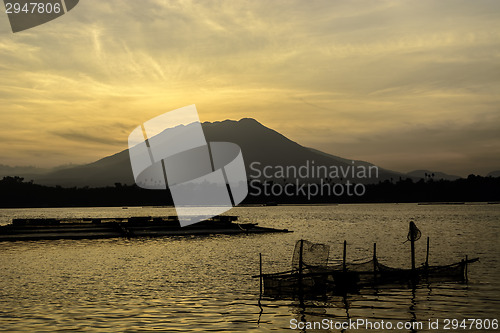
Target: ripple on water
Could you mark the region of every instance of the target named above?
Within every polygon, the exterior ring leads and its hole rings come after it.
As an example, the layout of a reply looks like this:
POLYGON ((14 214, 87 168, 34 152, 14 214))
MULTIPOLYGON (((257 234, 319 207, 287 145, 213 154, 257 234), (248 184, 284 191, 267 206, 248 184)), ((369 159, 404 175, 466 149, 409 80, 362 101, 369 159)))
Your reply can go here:
MULTIPOLYGON (((291 319, 306 320, 331 319, 337 321, 359 318, 377 320, 425 321, 436 318, 498 318, 500 307, 500 288, 498 262, 499 247, 498 240, 500 210, 498 205, 458 206, 454 207, 405 205, 360 205, 236 208, 230 214, 240 215, 244 222, 258 222, 264 226, 293 229, 294 233, 282 234, 200 237, 170 237, 154 239, 61 240, 49 241, 0 243, 2 277, 0 281, 1 322, 0 331, 25 331, 52 332, 72 330, 86 332, 121 332, 158 331, 178 332, 243 331, 248 332, 281 331, 288 328, 291 319), (445 283, 420 286, 415 290, 400 287, 365 290, 359 294, 300 302, 296 300, 262 298, 259 308, 258 281, 250 276, 258 273, 258 254, 263 253, 265 273, 289 269, 291 253, 296 240, 303 239, 330 244, 332 260, 342 260, 342 240, 348 240, 348 260, 370 258, 372 245, 376 241, 380 261, 398 267, 408 267, 408 243, 404 244, 409 219, 416 221, 423 234, 431 238, 431 264, 444 264, 462 259, 465 255, 482 257, 480 261, 470 267, 469 284, 445 283)), ((76 209, 48 209, 0 210, 0 224, 14 217, 58 216, 64 217, 124 216, 130 212, 116 208, 80 208, 76 209)), ((171 209, 159 208, 134 209, 133 214, 151 216, 172 215, 171 209)), ((425 241, 417 242, 417 263, 425 260, 425 241)))

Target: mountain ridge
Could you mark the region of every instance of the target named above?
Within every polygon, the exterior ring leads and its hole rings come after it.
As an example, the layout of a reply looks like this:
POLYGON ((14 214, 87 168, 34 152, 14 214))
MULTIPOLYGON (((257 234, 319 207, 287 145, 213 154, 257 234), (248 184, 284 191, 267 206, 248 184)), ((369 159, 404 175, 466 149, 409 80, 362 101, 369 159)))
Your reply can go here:
MULTIPOLYGON (((317 165, 346 167, 351 166, 367 167, 376 165, 365 161, 347 159, 320 151, 316 149, 303 146, 252 118, 243 118, 239 120, 228 120, 201 123, 207 142, 218 141, 233 142, 241 147, 249 179, 255 176, 250 165, 254 162, 259 162, 261 166, 280 166, 301 167, 308 161, 313 161, 317 165)), ((134 183, 129 157, 128 148, 119 152, 84 165, 68 166, 45 173, 35 172, 31 174, 17 174, 42 185, 70 187, 95 187, 112 186, 117 183, 130 185, 134 183)), ((374 183, 387 180, 394 181, 401 179, 410 178, 416 181, 422 178, 418 172, 434 173, 427 170, 417 170, 407 174, 390 170, 377 166, 379 178, 373 179, 362 179, 357 181, 365 183, 374 183)), ((460 177, 438 172, 434 172, 436 180, 442 175, 449 177, 460 177)), ((8 171, 15 171, 12 166, 8 171)), ((272 181, 280 181, 280 179, 272 179, 272 181)))

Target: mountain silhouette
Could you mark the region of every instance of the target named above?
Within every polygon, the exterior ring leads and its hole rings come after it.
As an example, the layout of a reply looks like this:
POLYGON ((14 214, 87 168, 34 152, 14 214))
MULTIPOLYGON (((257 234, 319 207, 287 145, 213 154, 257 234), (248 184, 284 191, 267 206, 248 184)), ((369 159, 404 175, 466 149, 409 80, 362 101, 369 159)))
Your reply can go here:
MULTIPOLYGON (((317 150, 305 147, 291 140, 251 118, 244 118, 238 121, 228 120, 217 122, 206 122, 202 124, 207 141, 219 141, 232 142, 238 144, 242 150, 248 177, 252 178, 258 175, 257 169, 262 170, 263 167, 269 166, 268 171, 273 170, 278 166, 298 168, 307 164, 317 166, 324 166, 328 167, 335 166, 344 170, 352 170, 348 168, 362 166, 367 167, 375 165, 362 161, 354 161, 325 153, 317 150)), ((130 162, 128 150, 124 150, 120 152, 89 164, 64 168, 41 175, 33 175, 34 183, 53 186, 58 185, 65 187, 82 186, 96 187, 111 186, 118 183, 130 185, 134 183, 130 162)), ((356 178, 354 182, 369 183, 378 183, 379 181, 390 180, 396 181, 400 178, 408 178, 406 174, 378 168, 378 178, 374 177, 363 179, 356 178)), ((273 178, 268 181, 291 181, 291 179, 273 178)), ((309 181, 319 180, 324 177, 310 177, 309 181)), ((345 177, 340 176, 343 181, 351 179, 350 174, 345 177)))
POLYGON ((500 177, 500 170, 496 170, 498 171, 493 171, 487 174, 487 177, 500 177))

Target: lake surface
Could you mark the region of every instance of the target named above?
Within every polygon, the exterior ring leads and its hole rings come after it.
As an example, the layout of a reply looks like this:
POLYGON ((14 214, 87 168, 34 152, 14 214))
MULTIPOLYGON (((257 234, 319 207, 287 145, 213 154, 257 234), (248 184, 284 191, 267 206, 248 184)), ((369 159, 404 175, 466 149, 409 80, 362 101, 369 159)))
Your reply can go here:
MULTIPOLYGON (((427 322, 439 320, 441 332, 444 319, 500 319, 500 236, 500 205, 443 205, 421 206, 414 204, 367 204, 363 205, 246 207, 235 208, 226 214, 240 216, 241 222, 257 222, 262 226, 291 229, 295 233, 254 235, 90 240, 66 240, 11 242, 0 243, 0 331, 57 332, 62 331, 91 332, 240 332, 290 331, 290 320, 317 322, 326 319, 336 322, 361 319, 377 322, 425 322, 424 328, 396 330, 406 332, 430 332, 427 322), (263 253, 264 273, 290 269, 292 251, 297 240, 305 239, 330 245, 331 262, 341 262, 343 240, 348 242, 348 261, 371 258, 372 246, 376 242, 379 261, 394 267, 410 267, 409 242, 405 243, 410 220, 414 221, 422 232, 422 239, 417 242, 417 264, 425 261, 425 237, 430 236, 430 261, 432 265, 456 262, 465 257, 480 257, 480 261, 469 266, 469 284, 437 283, 412 289, 400 287, 365 290, 358 294, 345 297, 332 296, 325 299, 304 301, 263 298, 259 308, 259 281, 250 277, 259 273, 259 253, 263 253)), ((155 216, 174 215, 173 208, 122 208, 0 209, 0 224, 7 224, 15 217, 88 217, 155 216)), ((340 332, 336 329, 325 330, 306 329, 301 332, 340 332)), ((364 330, 347 329, 343 332, 355 332, 364 330)))

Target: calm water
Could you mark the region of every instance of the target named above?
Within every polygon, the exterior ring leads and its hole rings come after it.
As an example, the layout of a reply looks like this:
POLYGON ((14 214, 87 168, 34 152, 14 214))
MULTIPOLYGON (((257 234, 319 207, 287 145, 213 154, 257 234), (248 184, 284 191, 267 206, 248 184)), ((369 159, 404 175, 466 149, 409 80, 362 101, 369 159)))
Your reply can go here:
MULTIPOLYGON (((500 283, 499 257, 500 205, 420 206, 413 204, 381 205, 296 206, 281 207, 235 208, 227 214, 239 215, 241 221, 252 221, 264 226, 292 229, 295 233, 283 234, 195 237, 173 237, 144 239, 70 240, 0 243, 0 331, 56 332, 60 331, 105 332, 186 332, 289 331, 290 320, 319 321, 326 318, 335 321, 363 319, 374 321, 420 321, 469 318, 500 319, 500 283), (330 244, 332 261, 341 260, 343 239, 348 241, 348 260, 370 258, 373 242, 377 242, 379 260, 392 266, 409 267, 409 243, 404 244, 409 220, 414 220, 422 232, 422 240, 417 242, 418 264, 425 260, 425 236, 431 239, 431 264, 445 264, 460 260, 467 254, 471 257, 480 257, 480 262, 470 265, 469 284, 445 283, 422 286, 415 290, 403 288, 385 288, 377 291, 369 290, 345 298, 333 296, 323 300, 305 301, 263 299, 259 308, 259 282, 250 276, 258 273, 258 253, 263 253, 264 273, 289 269, 294 243, 300 238, 330 244)), ((166 208, 78 208, 74 209, 18 209, 0 210, 0 224, 6 224, 14 217, 109 217, 149 215, 153 216, 172 215, 174 210, 166 208)))

